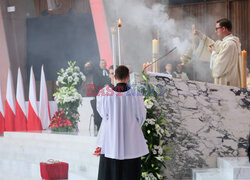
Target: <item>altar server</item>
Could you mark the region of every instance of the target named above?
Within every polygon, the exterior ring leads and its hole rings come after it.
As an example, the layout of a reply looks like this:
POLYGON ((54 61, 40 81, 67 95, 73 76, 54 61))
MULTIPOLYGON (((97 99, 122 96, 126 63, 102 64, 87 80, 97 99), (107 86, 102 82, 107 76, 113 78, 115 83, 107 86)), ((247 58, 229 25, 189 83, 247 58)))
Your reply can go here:
POLYGON ((221 19, 216 22, 216 34, 219 40, 215 42, 207 36, 196 30, 195 30, 194 34, 199 36, 202 41, 197 49, 198 57, 202 59, 206 59, 210 60, 210 67, 212 71, 212 76, 214 79, 214 83, 218 85, 224 85, 240 87, 240 64, 241 44, 238 37, 232 35, 232 24, 230 20, 226 19, 221 19))
POLYGON ((140 180, 141 172, 141 156, 148 154, 148 147, 141 128, 146 118, 146 111, 144 104, 143 96, 135 90, 129 87, 127 83, 129 79, 129 69, 125 66, 119 66, 115 71, 115 77, 117 84, 115 87, 108 86, 99 91, 97 98, 97 109, 102 118, 102 122, 98 137, 98 141, 97 145, 101 148, 101 153, 99 167, 98 180, 140 180))

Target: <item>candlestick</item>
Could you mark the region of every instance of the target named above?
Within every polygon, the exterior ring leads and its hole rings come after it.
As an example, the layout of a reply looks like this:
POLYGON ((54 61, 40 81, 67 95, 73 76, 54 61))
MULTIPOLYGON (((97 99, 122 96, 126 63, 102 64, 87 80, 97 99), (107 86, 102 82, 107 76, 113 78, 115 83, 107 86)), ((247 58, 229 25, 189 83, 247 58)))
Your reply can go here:
POLYGON ((241 65, 241 88, 247 88, 246 77, 247 79, 247 68, 246 70, 247 63, 247 51, 243 50, 242 52, 241 65))
MULTIPOLYGON (((112 48, 113 62, 113 69, 115 73, 116 65, 116 55, 115 40, 115 34, 116 32, 115 27, 111 27, 111 34, 112 44, 112 48)), ((114 77, 114 85, 116 85, 116 81, 114 77)))

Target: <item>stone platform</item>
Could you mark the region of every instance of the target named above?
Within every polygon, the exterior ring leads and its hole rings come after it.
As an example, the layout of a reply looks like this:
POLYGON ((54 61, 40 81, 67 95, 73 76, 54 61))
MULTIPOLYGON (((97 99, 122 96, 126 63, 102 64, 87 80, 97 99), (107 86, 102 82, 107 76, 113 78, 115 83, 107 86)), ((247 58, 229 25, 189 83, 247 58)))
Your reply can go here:
POLYGON ((75 135, 71 134, 54 134, 47 131, 41 132, 35 132, 31 133, 21 132, 5 132, 3 136, 0 137, 0 179, 3 180, 32 180, 41 179, 40 174, 40 162, 46 162, 48 159, 52 159, 67 162, 69 163, 69 180, 97 180, 99 158, 92 155, 96 147, 96 137, 92 137, 84 134, 79 134, 75 135))
POLYGON ((208 169, 193 169, 193 180, 250 180, 250 161, 249 163, 248 157, 223 157, 225 158, 219 157, 221 158, 217 158, 217 164, 218 168, 208 169))
POLYGON ((168 154, 172 159, 166 161, 166 165, 165 174, 169 180, 184 180, 192 178, 192 169, 197 168, 217 168, 217 157, 246 157, 246 152, 248 141, 250 118, 250 91, 241 91, 238 87, 220 86, 203 82, 187 81, 155 75, 157 76, 149 76, 150 83, 158 87, 160 92, 157 101, 155 105, 161 107, 167 123, 165 127, 169 134, 166 140, 168 143, 168 147, 172 147, 173 151, 168 154))

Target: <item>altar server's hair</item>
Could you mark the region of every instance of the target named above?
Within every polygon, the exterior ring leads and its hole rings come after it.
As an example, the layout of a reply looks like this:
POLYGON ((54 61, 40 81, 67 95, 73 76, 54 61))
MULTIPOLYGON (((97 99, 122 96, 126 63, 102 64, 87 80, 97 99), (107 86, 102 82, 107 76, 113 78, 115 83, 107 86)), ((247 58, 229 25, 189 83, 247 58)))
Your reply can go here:
POLYGON ((232 30, 232 22, 229 20, 225 18, 219 20, 215 23, 219 23, 221 27, 226 27, 224 28, 229 29, 227 30, 231 32, 232 30))
POLYGON ((126 66, 122 65, 120 66, 118 66, 115 71, 115 74, 118 80, 125 80, 129 75, 129 70, 126 66))

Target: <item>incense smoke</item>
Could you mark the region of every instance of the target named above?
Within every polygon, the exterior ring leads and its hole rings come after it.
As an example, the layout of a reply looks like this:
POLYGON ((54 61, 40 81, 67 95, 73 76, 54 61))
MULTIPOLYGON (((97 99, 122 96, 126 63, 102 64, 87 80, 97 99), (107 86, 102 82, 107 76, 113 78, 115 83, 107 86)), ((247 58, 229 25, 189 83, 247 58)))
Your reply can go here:
POLYGON ((122 40, 122 57, 124 60, 125 64, 129 64, 133 66, 135 71, 140 71, 142 64, 147 61, 151 61, 152 55, 152 39, 157 38, 159 31, 160 37, 160 54, 162 55, 168 50, 176 46, 177 50, 162 63, 166 63, 166 61, 174 61, 179 60, 179 57, 183 54, 187 47, 191 46, 190 39, 190 35, 192 31, 191 27, 193 22, 191 18, 183 24, 185 22, 181 22, 183 28, 183 25, 187 27, 186 29, 179 28, 179 24, 177 24, 175 20, 169 18, 168 14, 166 10, 166 6, 161 4, 155 4, 151 6, 147 5, 144 0, 104 0, 105 8, 106 13, 109 27, 116 25, 116 18, 122 18, 123 22, 123 26, 121 30, 122 40))

